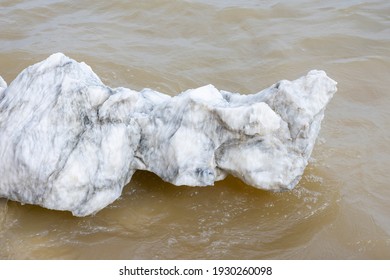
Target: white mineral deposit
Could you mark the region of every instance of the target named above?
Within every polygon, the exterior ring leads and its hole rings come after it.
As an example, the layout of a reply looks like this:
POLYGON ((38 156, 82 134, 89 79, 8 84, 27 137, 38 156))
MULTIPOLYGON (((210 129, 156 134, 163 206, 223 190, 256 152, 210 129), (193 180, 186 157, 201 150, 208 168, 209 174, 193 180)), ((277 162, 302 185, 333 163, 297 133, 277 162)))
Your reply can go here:
POLYGON ((147 170, 153 172, 166 181, 176 185, 208 186, 230 174, 257 188, 275 191, 291 190, 299 181, 307 164, 320 128, 326 106, 336 91, 336 83, 322 71, 314 70, 294 81, 283 80, 256 94, 246 95, 221 91, 210 85, 188 90, 174 97, 147 88, 139 92, 125 88, 111 88, 105 85, 89 66, 57 53, 21 72, 9 86, 0 77, 0 196, 23 203, 36 204, 50 209, 67 210, 78 216, 86 216, 97 212, 118 198, 136 170, 147 170))

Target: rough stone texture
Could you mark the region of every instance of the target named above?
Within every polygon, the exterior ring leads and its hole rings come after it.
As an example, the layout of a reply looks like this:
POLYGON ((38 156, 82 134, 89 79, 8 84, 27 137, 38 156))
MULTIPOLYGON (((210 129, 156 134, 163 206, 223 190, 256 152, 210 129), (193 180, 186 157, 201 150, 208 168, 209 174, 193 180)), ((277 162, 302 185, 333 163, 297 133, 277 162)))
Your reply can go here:
POLYGON ((324 71, 311 71, 305 76, 294 81, 283 80, 256 94, 242 95, 218 90, 211 85, 189 90, 173 97, 148 89, 139 92, 124 88, 112 89, 104 85, 90 67, 58 53, 41 62, 27 68, 8 86, 0 76, 0 196, 24 203, 37 204, 50 209, 68 210, 78 217, 95 213, 111 203, 121 195, 122 190, 137 169, 153 171, 164 180, 177 185, 208 186, 230 174, 257 188, 278 191, 292 189, 298 182, 306 166, 318 134, 325 107, 336 91, 336 82, 327 77, 324 71))

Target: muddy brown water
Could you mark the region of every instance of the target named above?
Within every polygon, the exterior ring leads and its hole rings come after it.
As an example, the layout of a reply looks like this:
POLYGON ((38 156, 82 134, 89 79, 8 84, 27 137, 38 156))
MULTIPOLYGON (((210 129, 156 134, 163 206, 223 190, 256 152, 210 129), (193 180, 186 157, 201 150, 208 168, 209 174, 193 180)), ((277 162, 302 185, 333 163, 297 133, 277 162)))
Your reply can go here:
POLYGON ((0 75, 9 83, 26 67, 47 57, 52 53, 60 51, 77 60, 86 62, 110 87, 123 86, 138 90, 148 87, 174 96, 184 90, 212 83, 219 89, 247 94, 257 92, 281 79, 296 79, 312 69, 321 69, 338 82, 338 91, 327 108, 321 131, 309 164, 299 185, 291 192, 271 193, 255 189, 230 176, 213 187, 177 187, 166 183, 150 172, 137 172, 120 199, 94 216, 79 219, 66 212, 54 211, 0 199, 0 259, 390 259, 390 79, 390 1, 322 1, 316 0, 270 1, 219 1, 215 0, 159 1, 9 1, 0 0, 0 75))

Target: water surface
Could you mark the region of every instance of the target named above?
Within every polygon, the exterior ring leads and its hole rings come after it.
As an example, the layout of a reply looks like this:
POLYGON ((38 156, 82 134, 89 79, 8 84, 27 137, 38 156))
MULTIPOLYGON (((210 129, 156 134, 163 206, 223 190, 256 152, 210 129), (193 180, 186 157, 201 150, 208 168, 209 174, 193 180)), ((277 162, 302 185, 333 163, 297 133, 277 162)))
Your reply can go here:
POLYGON ((58 51, 90 65, 106 84, 112 87, 123 86, 138 90, 147 87, 172 95, 210 83, 220 89, 247 94, 257 92, 281 79, 296 79, 312 69, 323 69, 338 83, 338 91, 326 110, 321 132, 308 167, 299 185, 292 192, 270 193, 252 188, 231 177, 209 188, 177 187, 166 183, 151 173, 137 172, 119 200, 94 216, 79 219, 66 212, 54 211, 0 199, 0 259, 390 259, 390 113, 389 75, 390 71, 390 1, 371 1, 302 0, 284 1, 220 1, 216 0, 158 1, 52 1, 45 0, 17 1, 0 0, 0 74, 9 83, 26 67, 58 51))

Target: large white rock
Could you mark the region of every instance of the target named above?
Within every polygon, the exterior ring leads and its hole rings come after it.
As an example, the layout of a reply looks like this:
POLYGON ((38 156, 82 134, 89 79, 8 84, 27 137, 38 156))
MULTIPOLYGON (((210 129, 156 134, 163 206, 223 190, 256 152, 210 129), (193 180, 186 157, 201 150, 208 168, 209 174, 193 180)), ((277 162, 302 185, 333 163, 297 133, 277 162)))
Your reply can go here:
POLYGON ((177 185, 206 186, 224 178, 228 173, 238 177, 248 184, 258 188, 276 191, 292 189, 298 182, 306 166, 318 134, 325 107, 336 91, 336 82, 326 76, 324 71, 310 71, 306 76, 294 81, 282 81, 256 94, 242 95, 218 90, 211 85, 189 90, 173 97, 148 89, 139 92, 124 88, 112 89, 104 85, 90 67, 58 53, 26 69, 8 86, 0 76, 0 197, 59 210, 68 210, 78 217, 95 213, 111 203, 120 196, 123 186, 127 185, 136 169, 148 170, 155 173, 164 180, 177 185))

